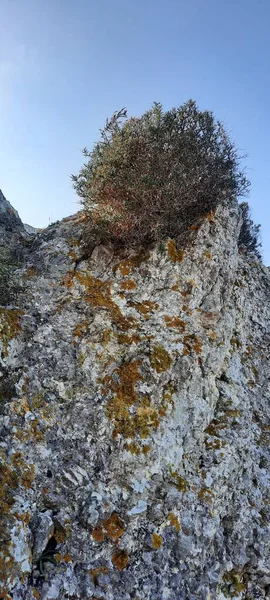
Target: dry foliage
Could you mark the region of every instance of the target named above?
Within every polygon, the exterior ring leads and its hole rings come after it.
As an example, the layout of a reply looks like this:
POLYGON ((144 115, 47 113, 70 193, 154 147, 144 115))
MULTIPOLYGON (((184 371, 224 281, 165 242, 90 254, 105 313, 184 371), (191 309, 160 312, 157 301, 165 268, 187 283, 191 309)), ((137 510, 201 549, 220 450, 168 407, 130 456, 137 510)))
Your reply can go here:
POLYGON ((81 199, 87 218, 86 234, 104 243, 110 241, 128 247, 140 244, 145 245, 168 237, 174 238, 184 233, 196 220, 215 208, 219 203, 245 194, 250 185, 240 167, 240 158, 234 145, 230 140, 222 124, 208 111, 200 111, 194 101, 190 100, 180 107, 164 112, 160 103, 154 103, 153 107, 139 118, 127 118, 126 109, 114 114, 101 132, 101 138, 90 153, 86 148, 83 152, 87 160, 77 176, 72 176, 74 186, 81 199))

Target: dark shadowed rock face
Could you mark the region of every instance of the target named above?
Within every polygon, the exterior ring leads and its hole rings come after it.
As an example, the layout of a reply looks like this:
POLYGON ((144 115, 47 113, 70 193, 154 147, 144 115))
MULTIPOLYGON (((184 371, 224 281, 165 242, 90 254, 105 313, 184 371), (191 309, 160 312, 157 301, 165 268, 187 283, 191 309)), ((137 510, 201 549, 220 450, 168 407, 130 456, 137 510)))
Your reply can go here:
MULTIPOLYGON (((120 255, 109 248, 96 247, 88 260, 80 260, 84 216, 80 213, 36 234, 23 257, 20 279, 23 288, 15 306, 0 309, 1 389, 0 501, 2 518, 0 530, 0 598, 19 600, 85 599, 121 600, 188 600, 263 599, 269 597, 269 479, 268 475, 269 395, 269 271, 254 258, 239 255, 237 244, 241 218, 238 206, 220 208, 201 222, 188 249, 177 248, 173 240, 146 252, 120 255)), ((3 213, 14 222, 15 240, 19 217, 7 206, 3 213)))
POLYGON ((22 227, 22 223, 17 211, 15 211, 11 205, 6 199, 0 189, 0 226, 4 227, 10 232, 22 227))

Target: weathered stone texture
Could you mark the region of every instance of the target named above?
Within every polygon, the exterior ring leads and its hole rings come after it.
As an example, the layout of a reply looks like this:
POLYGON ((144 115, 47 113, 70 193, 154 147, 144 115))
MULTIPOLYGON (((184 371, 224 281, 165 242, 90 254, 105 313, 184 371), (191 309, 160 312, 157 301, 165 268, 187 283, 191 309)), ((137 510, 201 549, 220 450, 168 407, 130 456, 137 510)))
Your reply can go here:
POLYGON ((2 511, 0 566, 3 599, 21 600, 85 599, 122 600, 223 600, 233 598, 249 600, 269 598, 269 477, 267 467, 269 424, 269 368, 267 362, 269 347, 269 270, 254 258, 239 254, 237 244, 241 215, 236 204, 209 215, 192 234, 192 242, 184 251, 172 241, 138 255, 121 255, 109 248, 96 247, 88 260, 80 260, 80 240, 83 233, 83 217, 80 213, 36 234, 19 275, 24 287, 16 305, 0 308, 1 369, 6 390, 1 405, 1 476, 0 499, 2 511))

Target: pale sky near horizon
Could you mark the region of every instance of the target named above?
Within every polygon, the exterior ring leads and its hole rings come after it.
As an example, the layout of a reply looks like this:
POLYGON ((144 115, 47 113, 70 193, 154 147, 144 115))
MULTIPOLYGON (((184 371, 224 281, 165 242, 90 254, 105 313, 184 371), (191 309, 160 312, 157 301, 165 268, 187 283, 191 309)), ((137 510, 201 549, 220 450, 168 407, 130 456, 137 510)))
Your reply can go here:
POLYGON ((262 224, 263 256, 265 264, 270 264, 270 211, 268 198, 270 185, 270 120, 269 116, 270 74, 270 0, 81 0, 0 0, 0 188, 25 222, 40 228, 79 210, 78 200, 70 182, 70 173, 77 173, 83 161, 80 148, 91 147, 107 117, 120 108, 127 107, 129 115, 139 115, 149 108, 154 100, 162 102, 165 109, 181 104, 189 98, 195 99, 201 109, 209 109, 223 121, 240 150, 248 155, 244 162, 251 185, 249 201, 254 221, 262 224))

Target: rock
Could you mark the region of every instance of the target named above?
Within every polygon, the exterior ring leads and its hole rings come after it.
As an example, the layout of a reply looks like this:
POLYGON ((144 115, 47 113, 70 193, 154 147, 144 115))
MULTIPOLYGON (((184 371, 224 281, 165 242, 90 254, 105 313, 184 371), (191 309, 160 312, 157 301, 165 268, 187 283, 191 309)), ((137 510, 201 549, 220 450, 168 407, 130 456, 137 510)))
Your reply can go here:
POLYGON ((210 221, 204 217, 188 248, 171 255, 172 240, 161 249, 154 248, 129 254, 106 247, 95 248, 89 257, 83 256, 84 218, 82 212, 30 235, 28 242, 20 235, 24 228, 17 214, 1 196, 0 224, 10 248, 21 247, 21 265, 18 271, 21 289, 15 304, 3 307, 0 317, 1 373, 2 377, 0 466, 1 470, 0 499, 2 515, 0 561, 0 596, 17 600, 102 598, 106 600, 210 600, 267 598, 269 594, 269 408, 269 311, 270 283, 269 270, 255 258, 238 253, 237 243, 241 219, 237 205, 222 205, 210 221), (38 559, 49 549, 42 574, 38 568, 38 559))

